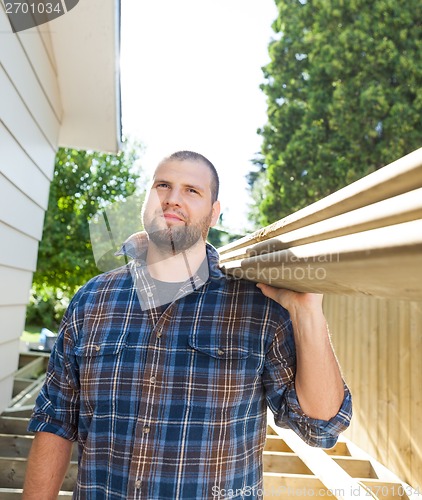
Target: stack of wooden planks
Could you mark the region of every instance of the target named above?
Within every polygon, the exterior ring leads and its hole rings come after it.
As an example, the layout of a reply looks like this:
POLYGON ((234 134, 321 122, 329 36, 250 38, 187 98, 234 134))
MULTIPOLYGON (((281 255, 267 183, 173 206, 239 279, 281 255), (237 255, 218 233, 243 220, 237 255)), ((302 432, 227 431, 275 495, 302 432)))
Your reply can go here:
POLYGON ((378 297, 412 300, 422 300, 422 148, 408 155, 301 210, 219 249, 221 264, 227 273, 237 277, 299 291, 353 295, 362 294, 378 297))

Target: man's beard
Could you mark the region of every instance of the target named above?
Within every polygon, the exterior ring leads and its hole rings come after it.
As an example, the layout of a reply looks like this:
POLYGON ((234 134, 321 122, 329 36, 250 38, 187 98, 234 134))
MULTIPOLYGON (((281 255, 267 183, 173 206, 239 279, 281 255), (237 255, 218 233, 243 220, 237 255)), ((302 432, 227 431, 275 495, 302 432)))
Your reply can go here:
POLYGON ((187 250, 192 247, 200 240, 205 241, 208 234, 212 216, 211 213, 200 220, 195 224, 191 224, 185 220, 185 225, 176 225, 168 226, 163 229, 162 224, 163 220, 162 215, 161 210, 159 215, 154 218, 150 217, 144 213, 143 221, 145 230, 148 234, 150 240, 161 250, 174 255, 187 250))

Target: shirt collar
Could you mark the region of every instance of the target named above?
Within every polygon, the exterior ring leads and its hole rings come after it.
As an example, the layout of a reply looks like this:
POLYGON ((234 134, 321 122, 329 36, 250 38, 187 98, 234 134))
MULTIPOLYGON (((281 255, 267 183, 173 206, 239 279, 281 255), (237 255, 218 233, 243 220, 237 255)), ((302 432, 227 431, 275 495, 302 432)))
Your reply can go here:
MULTIPOLYGON (((125 240, 120 249, 120 250, 115 253, 116 256, 120 256, 125 255, 135 260, 140 261, 141 264, 145 265, 146 255, 148 247, 148 235, 144 230, 133 234, 125 240)), ((219 253, 208 241, 206 244, 206 252, 208 261, 210 278, 213 279, 218 279, 225 278, 225 274, 221 271, 219 263, 219 253)))

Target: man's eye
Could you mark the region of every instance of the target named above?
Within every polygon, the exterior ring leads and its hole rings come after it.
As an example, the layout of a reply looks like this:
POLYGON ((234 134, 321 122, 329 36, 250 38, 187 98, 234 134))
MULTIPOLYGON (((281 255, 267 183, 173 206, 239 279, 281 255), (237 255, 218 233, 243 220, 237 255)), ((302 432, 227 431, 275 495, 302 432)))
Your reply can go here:
POLYGON ((156 188, 167 188, 170 186, 166 183, 160 183, 156 185, 156 188))
POLYGON ((199 194, 198 191, 192 188, 189 188, 188 191, 195 194, 199 194))

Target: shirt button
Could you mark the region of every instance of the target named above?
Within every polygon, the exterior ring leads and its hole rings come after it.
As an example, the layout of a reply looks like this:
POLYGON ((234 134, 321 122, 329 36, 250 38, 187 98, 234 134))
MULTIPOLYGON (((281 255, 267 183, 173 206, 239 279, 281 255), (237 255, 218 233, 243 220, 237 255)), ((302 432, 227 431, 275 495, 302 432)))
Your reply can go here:
POLYGON ((220 349, 219 348, 217 352, 219 356, 220 356, 224 355, 224 351, 220 349))
POLYGON ((143 433, 146 434, 150 432, 150 427, 146 425, 146 426, 143 427, 143 433))
POLYGON ((157 383, 156 382, 156 377, 154 376, 153 375, 150 379, 150 383, 153 384, 157 383))
POLYGON ((162 336, 162 327, 161 327, 157 330, 156 337, 159 338, 162 336))
POLYGON ((135 487, 136 489, 140 489, 141 487, 141 480, 136 480, 135 483, 135 487))
POLYGON ((101 350, 101 346, 99 345, 95 345, 94 347, 95 351, 99 352, 101 350))
POLYGON ((153 295, 153 293, 151 292, 147 292, 147 294, 145 294, 149 297, 152 297, 153 295))

